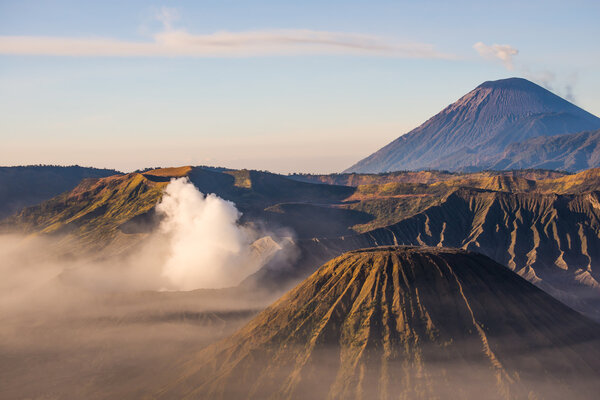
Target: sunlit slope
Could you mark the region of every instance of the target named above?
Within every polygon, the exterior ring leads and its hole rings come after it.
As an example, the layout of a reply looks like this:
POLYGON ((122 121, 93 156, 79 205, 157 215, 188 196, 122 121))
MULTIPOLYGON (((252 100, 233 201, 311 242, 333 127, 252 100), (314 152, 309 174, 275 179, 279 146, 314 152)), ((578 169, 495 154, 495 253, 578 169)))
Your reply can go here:
POLYGON ((425 399, 438 398, 495 399, 518 398, 584 398, 591 395, 598 384, 599 358, 599 326, 566 307, 507 269, 484 256, 451 249, 393 247, 362 250, 345 254, 329 262, 231 337, 207 348, 186 365, 181 377, 162 392, 159 398, 254 399, 349 399, 425 399))
POLYGON ((188 177, 203 193, 215 193, 225 199, 233 201, 244 214, 242 222, 259 226, 282 235, 295 235, 300 255, 288 268, 273 267, 260 275, 260 284, 268 285, 305 277, 326 260, 346 251, 369 246, 401 244, 461 247, 479 251, 506 265, 575 308, 599 319, 600 295, 599 281, 600 239, 599 208, 600 170, 594 169, 575 174, 544 179, 548 174, 518 173, 486 173, 459 175, 432 184, 399 182, 353 187, 298 182, 284 176, 257 171, 221 170, 197 167, 177 167, 82 181, 77 188, 36 206, 30 207, 1 223, 0 228, 5 232, 58 235, 77 240, 79 245, 66 247, 80 251, 101 249, 111 245, 120 251, 138 242, 159 223, 153 210, 171 178, 188 177), (355 236, 350 228, 364 233, 355 236))
POLYGON ((86 244, 102 246, 108 244, 120 233, 120 226, 131 220, 152 210, 161 197, 167 182, 158 182, 148 179, 144 175, 136 173, 97 179, 86 179, 71 191, 60 195, 39 205, 26 208, 14 216, 2 221, 2 227, 4 231, 24 233, 53 234, 72 235, 86 244))
MULTIPOLYGON (((600 169, 591 169, 575 174, 562 174, 557 172, 538 170, 531 170, 499 172, 491 171, 468 174, 455 174, 449 175, 443 180, 430 183, 391 181, 385 183, 357 185, 355 194, 346 199, 347 203, 343 207, 358 211, 366 212, 374 217, 371 221, 353 227, 354 231, 363 232, 393 224, 424 210, 429 207, 440 203, 450 194, 460 188, 472 188, 515 193, 575 194, 600 190, 600 169)), ((415 172, 410 174, 414 175, 422 172, 415 172)))
POLYGON ((244 221, 263 220, 274 228, 291 228, 299 238, 347 235, 353 230, 362 232, 394 224, 440 203, 457 188, 468 187, 510 192, 577 193, 600 189, 600 175, 597 169, 571 175, 539 170, 458 174, 427 172, 405 173, 411 175, 404 181, 399 174, 388 174, 379 178, 394 176, 392 181, 378 184, 364 184, 356 187, 300 182, 285 176, 258 171, 221 169, 183 166, 84 181, 72 191, 24 211, 3 224, 5 228, 15 228, 20 231, 49 233, 53 232, 90 235, 93 231, 97 238, 111 238, 117 231, 128 234, 145 232, 155 221, 152 204, 158 203, 165 185, 173 178, 188 177, 202 193, 215 193, 225 199, 233 201, 243 214, 244 221), (438 181, 431 177, 445 177, 438 181))
POLYGON ((247 170, 231 170, 186 166, 188 167, 166 168, 144 172, 145 177, 166 180, 171 178, 186 177, 203 193, 215 193, 224 198, 235 202, 241 206, 250 208, 286 202, 320 202, 327 203, 341 201, 353 193, 353 188, 336 185, 320 185, 292 180, 284 176, 263 171, 247 170))
MULTIPOLYGON (((244 221, 269 220, 265 217, 274 214, 268 208, 284 202, 312 203, 323 205, 339 202, 351 195, 355 189, 350 187, 305 183, 288 179, 283 176, 259 171, 237 170, 217 170, 185 166, 187 167, 168 168, 82 181, 76 188, 35 206, 29 207, 0 223, 3 232, 68 235, 94 248, 102 247, 115 242, 136 241, 135 235, 147 233, 159 222, 153 211, 170 179, 186 177, 203 193, 214 193, 227 200, 233 201, 244 214, 244 221)), ((323 219, 348 219, 348 223, 333 232, 334 236, 346 232, 348 227, 360 222, 368 221, 371 217, 347 210, 330 210, 315 206, 323 219)), ((278 224, 282 226, 300 224, 303 220, 291 216, 278 224)))
POLYGON ((565 172, 543 169, 517 169, 519 170, 501 171, 486 171, 470 173, 463 173, 444 171, 431 170, 417 171, 401 171, 382 173, 337 173, 325 175, 303 174, 293 174, 289 176, 292 179, 307 182, 355 186, 374 184, 385 184, 390 182, 428 184, 462 178, 462 177, 481 178, 490 177, 499 175, 517 177, 533 180, 552 179, 562 177, 570 174, 565 172))
POLYGON ((600 168, 592 168, 573 175, 568 175, 554 179, 547 179, 536 182, 537 190, 541 192, 554 193, 580 193, 600 190, 600 168))
POLYGON ((404 182, 400 180, 392 180, 383 182, 357 185, 357 190, 350 199, 360 199, 364 198, 422 194, 442 194, 461 187, 484 189, 519 193, 520 192, 555 193, 561 194, 578 193, 596 190, 600 190, 600 169, 594 168, 574 174, 563 174, 545 170, 546 174, 536 174, 525 171, 494 172, 496 171, 467 174, 453 174, 442 180, 427 183, 421 182, 404 182))

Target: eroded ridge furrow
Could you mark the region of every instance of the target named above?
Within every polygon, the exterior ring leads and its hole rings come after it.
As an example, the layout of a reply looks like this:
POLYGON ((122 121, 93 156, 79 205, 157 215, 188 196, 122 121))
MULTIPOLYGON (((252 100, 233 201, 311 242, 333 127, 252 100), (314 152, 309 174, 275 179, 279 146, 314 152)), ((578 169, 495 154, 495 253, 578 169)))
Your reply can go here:
POLYGON ((255 399, 407 399, 460 398, 512 399, 523 398, 582 398, 600 389, 592 383, 598 381, 600 337, 598 326, 550 297, 514 273, 484 256, 454 249, 405 247, 401 246, 352 251, 329 262, 230 338, 202 350, 177 381, 160 393, 158 398, 255 399), (584 378, 585 385, 569 385, 584 378))

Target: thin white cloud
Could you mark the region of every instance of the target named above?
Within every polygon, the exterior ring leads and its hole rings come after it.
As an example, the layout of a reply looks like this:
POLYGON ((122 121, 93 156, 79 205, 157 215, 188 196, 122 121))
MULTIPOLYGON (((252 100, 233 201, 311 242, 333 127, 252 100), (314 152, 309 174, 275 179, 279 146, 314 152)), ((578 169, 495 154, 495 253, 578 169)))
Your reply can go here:
POLYGON ((487 45, 482 42, 476 42, 473 47, 483 58, 490 60, 500 60, 508 70, 513 70, 514 66, 513 59, 519 52, 517 49, 509 45, 498 45, 500 44, 487 45))
POLYGON ((482 42, 476 42, 473 46, 480 56, 489 60, 502 62, 507 69, 512 71, 516 69, 520 75, 535 82, 549 90, 554 92, 572 102, 575 102, 574 87, 577 80, 577 74, 573 73, 559 76, 553 71, 546 69, 540 69, 526 65, 521 62, 515 63, 515 56, 519 54, 519 50, 509 45, 498 45, 500 44, 487 45, 482 42))
POLYGON ((162 7, 155 13, 155 19, 161 22, 165 28, 165 29, 169 30, 173 28, 173 23, 180 19, 180 14, 178 10, 173 8, 166 7, 162 7))
POLYGON ((177 16, 165 11, 161 20, 165 26, 165 30, 152 36, 152 41, 129 41, 106 38, 86 38, 31 36, 0 36, 0 54, 7 55, 95 56, 114 57, 175 57, 179 56, 198 57, 245 57, 291 55, 319 55, 323 54, 342 55, 385 56, 403 58, 438 59, 454 59, 453 55, 438 52, 431 44, 408 42, 400 42, 382 37, 362 34, 307 30, 275 30, 236 32, 222 31, 210 34, 192 34, 182 30, 176 30, 169 28, 177 16))

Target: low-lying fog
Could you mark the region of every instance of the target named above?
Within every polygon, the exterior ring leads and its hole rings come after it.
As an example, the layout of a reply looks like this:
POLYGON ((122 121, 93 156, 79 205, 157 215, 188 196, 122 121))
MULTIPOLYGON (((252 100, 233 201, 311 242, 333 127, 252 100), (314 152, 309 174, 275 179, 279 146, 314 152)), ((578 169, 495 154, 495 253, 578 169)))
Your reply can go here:
MULTIPOLYGON (((238 225, 240 214, 234 204, 213 195, 205 196, 184 178, 170 183, 157 210, 161 222, 153 233, 147 234, 139 244, 120 256, 108 253, 73 256, 67 250, 78 242, 69 237, 8 235, 0 237, 0 399, 130 399, 149 398, 181 377, 186 361, 192 360, 202 348, 232 333, 283 293, 257 291, 248 285, 236 286, 274 257, 295 257, 293 241, 272 237, 266 232, 238 225)), ((469 364, 463 371, 453 361, 451 366, 434 366, 432 383, 439 367, 442 374, 452 371, 460 378, 459 387, 448 386, 451 398, 456 389, 475 393, 481 383, 479 366, 469 364)), ((319 382, 311 387, 320 393, 328 390, 323 379, 330 372, 318 371, 319 382)), ((585 377, 568 383, 586 389, 593 382, 585 377)), ((560 384, 555 388, 544 381, 542 393, 560 393, 560 384)), ((420 371, 414 370, 416 387, 420 387, 420 371)), ((481 392, 486 393, 486 386, 481 384, 481 392)), ((557 361, 552 354, 545 359, 557 361)), ((328 369, 326 361, 320 365, 328 369)))
POLYGON ((151 234, 133 251, 120 257, 92 254, 88 257, 73 257, 64 254, 64 237, 0 236, 0 399, 138 398, 155 390, 176 376, 177 366, 202 347, 232 332, 273 300, 276 295, 232 288, 258 269, 271 257, 287 250, 261 232, 238 226, 239 213, 233 204, 213 195, 205 196, 185 179, 171 181, 157 210, 162 219, 157 231, 151 234))

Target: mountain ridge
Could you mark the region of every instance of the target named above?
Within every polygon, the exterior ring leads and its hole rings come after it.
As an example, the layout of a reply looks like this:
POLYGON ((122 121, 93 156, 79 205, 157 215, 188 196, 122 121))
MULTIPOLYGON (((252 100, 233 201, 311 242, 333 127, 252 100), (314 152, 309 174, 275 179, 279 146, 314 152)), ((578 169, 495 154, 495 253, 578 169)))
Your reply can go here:
MULTIPOLYGON (((578 310, 599 319, 600 291, 597 287, 600 280, 596 249, 600 247, 599 178, 600 168, 569 175, 539 171, 521 171, 509 173, 443 174, 418 173, 365 176, 366 181, 382 179, 389 183, 360 185, 356 187, 337 186, 300 182, 281 176, 253 171, 216 171, 187 166, 86 180, 73 190, 0 222, 0 230, 9 233, 56 235, 62 244, 56 251, 120 254, 141 243, 160 221, 153 211, 171 177, 187 176, 203 193, 215 193, 227 200, 233 201, 244 214, 240 223, 288 236, 291 228, 301 255, 288 265, 271 265, 255 277, 260 285, 281 287, 306 276, 326 260, 349 250, 368 246, 401 244, 464 247, 481 252, 513 269, 578 310)), ((354 175, 351 180, 360 182, 363 177, 354 175)))
POLYGON ((523 165, 535 168, 544 168, 568 170, 583 170, 600 165, 600 130, 560 135, 535 137, 525 141, 511 144, 506 147, 503 153, 495 157, 490 163, 491 169, 505 169, 518 168, 523 165))
POLYGON ((600 291, 600 270, 596 260, 600 259, 600 192, 561 195, 542 193, 513 193, 471 188, 459 188, 448 195, 443 201, 428 208, 395 224, 371 230, 364 233, 334 238, 319 238, 296 241, 300 256, 287 266, 272 266, 268 265, 246 282, 251 285, 258 281, 264 284, 272 280, 275 284, 305 277, 326 260, 351 250, 367 247, 389 245, 438 246, 461 248, 481 253, 508 267, 575 309, 599 321, 600 291))
POLYGON ((8 216, 25 207, 34 205, 70 190, 77 186, 83 178, 99 178, 119 174, 117 170, 82 167, 77 165, 69 166, 41 165, 29 165, 24 166, 0 167, 0 219, 8 216))

